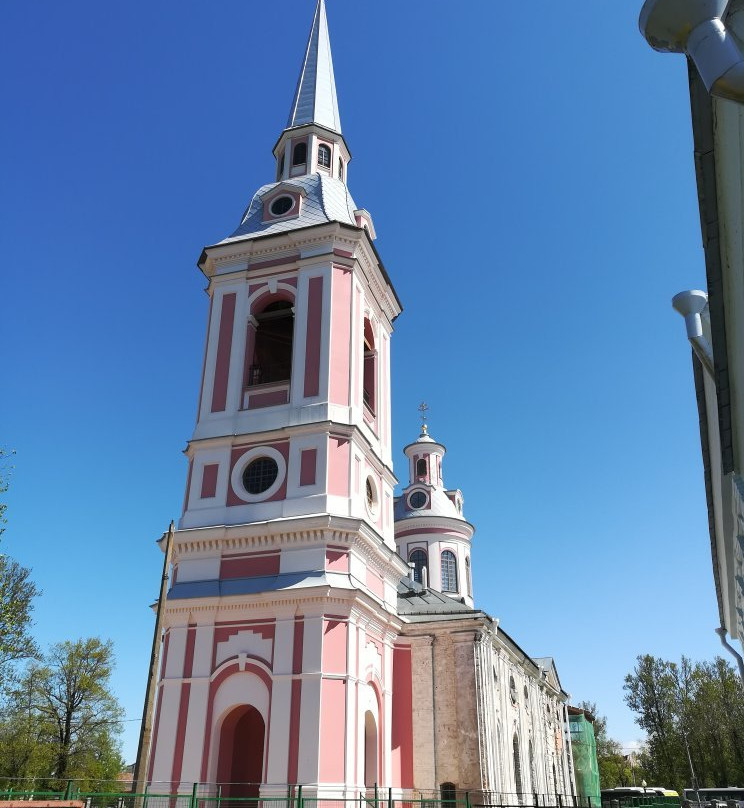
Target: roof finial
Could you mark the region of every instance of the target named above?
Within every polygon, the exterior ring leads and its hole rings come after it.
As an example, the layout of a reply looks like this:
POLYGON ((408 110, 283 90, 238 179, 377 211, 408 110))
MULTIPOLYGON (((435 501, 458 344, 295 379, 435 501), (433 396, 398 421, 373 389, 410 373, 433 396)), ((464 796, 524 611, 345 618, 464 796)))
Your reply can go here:
POLYGON ((325 6, 324 0, 318 0, 294 99, 286 128, 314 123, 341 134, 341 128, 325 6))
POLYGON ((426 402, 422 401, 418 408, 420 413, 420 417, 422 422, 421 435, 423 436, 428 434, 427 415, 429 408, 426 402))

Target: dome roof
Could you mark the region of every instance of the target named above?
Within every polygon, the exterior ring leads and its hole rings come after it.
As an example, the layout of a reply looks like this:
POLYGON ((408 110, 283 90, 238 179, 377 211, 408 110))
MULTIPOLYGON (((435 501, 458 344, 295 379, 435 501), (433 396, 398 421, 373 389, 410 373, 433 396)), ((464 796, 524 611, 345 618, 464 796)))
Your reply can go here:
POLYGON ((263 186, 255 194, 243 217, 239 226, 222 244, 299 229, 329 222, 336 221, 356 226, 355 212, 356 206, 345 184, 340 179, 315 173, 294 178, 288 181, 271 183, 263 186), (300 215, 294 218, 272 221, 263 221, 263 200, 271 190, 280 185, 294 185, 304 192, 300 215))

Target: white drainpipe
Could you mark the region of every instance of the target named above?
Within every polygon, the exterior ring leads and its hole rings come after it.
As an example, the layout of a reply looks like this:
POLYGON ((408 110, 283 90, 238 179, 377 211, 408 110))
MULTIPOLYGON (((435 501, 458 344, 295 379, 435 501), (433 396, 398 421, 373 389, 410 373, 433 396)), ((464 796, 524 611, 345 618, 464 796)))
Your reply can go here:
POLYGON ((723 23, 730 0, 646 0, 640 13, 639 26, 642 34, 656 51, 685 53, 692 59, 708 91, 717 96, 744 103, 744 57, 732 34, 723 23))
POLYGON ((718 635, 723 646, 734 656, 737 661, 741 678, 744 680, 744 660, 740 654, 729 643, 726 638, 726 630, 723 626, 714 630, 718 635))
POLYGON ((701 315, 707 304, 707 294, 700 290, 688 290, 675 295, 672 300, 673 308, 684 317, 685 321, 688 339, 692 345, 693 349, 707 371, 712 377, 714 374, 714 363, 712 349, 704 334, 703 329, 701 315))

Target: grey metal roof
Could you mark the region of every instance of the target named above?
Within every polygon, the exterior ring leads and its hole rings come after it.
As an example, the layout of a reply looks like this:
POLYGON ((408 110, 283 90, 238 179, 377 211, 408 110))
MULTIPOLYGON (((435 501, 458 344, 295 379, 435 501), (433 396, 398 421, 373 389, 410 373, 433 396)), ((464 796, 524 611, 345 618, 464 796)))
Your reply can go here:
POLYGON ((312 570, 273 575, 231 579, 214 579, 198 581, 176 582, 171 588, 167 596, 168 600, 174 600, 254 594, 279 590, 298 589, 321 586, 330 586, 349 589, 353 588, 348 574, 327 572, 323 570, 312 570))
POLYGON ((284 232, 332 221, 336 221, 356 226, 354 211, 357 207, 345 184, 339 179, 317 173, 302 176, 280 183, 271 183, 263 186, 256 192, 243 217, 239 226, 231 235, 221 243, 284 232), (263 199, 271 189, 281 184, 285 186, 293 185, 304 190, 306 194, 301 203, 301 212, 298 217, 276 221, 263 221, 263 199))
POLYGON ((470 608, 461 601, 431 589, 426 589, 421 585, 406 577, 402 579, 397 589, 398 597, 398 614, 407 618, 409 622, 419 622, 435 620, 442 620, 463 619, 487 615, 480 610, 470 608))
POLYGON ((341 134, 341 128, 327 20, 324 0, 318 0, 311 30, 293 102, 288 119, 287 128, 316 123, 341 134))

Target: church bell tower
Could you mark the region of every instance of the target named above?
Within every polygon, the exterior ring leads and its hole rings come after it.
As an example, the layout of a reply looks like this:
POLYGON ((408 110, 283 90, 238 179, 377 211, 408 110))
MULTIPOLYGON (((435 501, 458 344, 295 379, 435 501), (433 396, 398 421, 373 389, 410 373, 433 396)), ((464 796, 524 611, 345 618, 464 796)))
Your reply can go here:
POLYGON ((396 587, 409 570, 397 554, 394 535, 390 408, 390 337, 401 305, 374 246, 375 232, 370 214, 354 202, 348 188, 350 155, 341 128, 324 0, 318 0, 287 125, 274 147, 274 179, 255 192, 236 230, 225 239, 204 249, 198 264, 207 281, 209 311, 196 427, 187 448, 188 474, 183 512, 173 542, 173 572, 165 610, 164 646, 149 767, 149 782, 186 792, 195 781, 221 787, 223 796, 285 795, 287 784, 303 784, 307 793, 349 796, 370 785, 410 786, 405 750, 408 729, 396 725, 410 714, 410 688, 393 686, 397 678, 410 676, 410 649, 397 645, 396 587))

